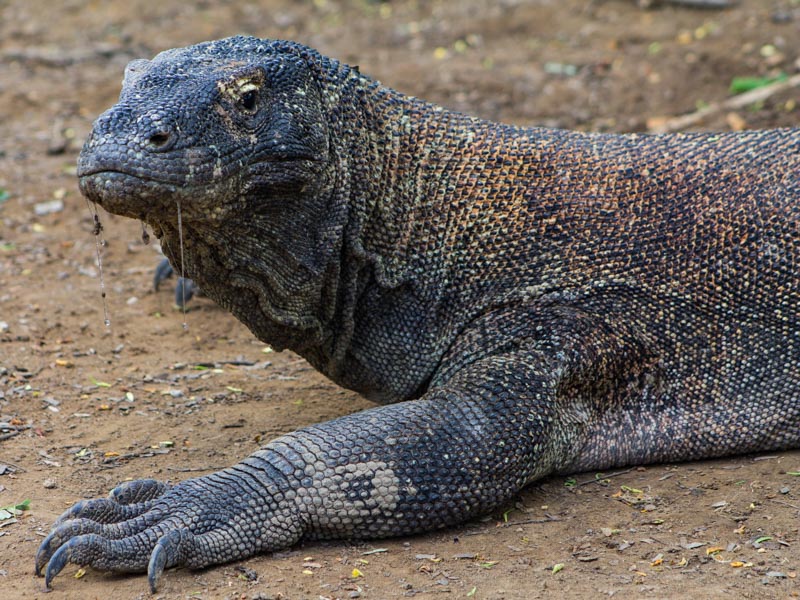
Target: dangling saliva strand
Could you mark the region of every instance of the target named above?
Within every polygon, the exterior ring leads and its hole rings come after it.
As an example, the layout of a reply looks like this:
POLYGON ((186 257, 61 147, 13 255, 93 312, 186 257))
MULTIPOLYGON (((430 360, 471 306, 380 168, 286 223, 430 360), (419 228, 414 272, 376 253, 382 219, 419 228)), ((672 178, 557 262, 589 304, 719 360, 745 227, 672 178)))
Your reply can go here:
POLYGON ((111 323, 109 318, 106 294, 102 261, 102 248, 106 247, 106 242, 102 235, 103 227, 100 221, 98 212, 92 208, 92 204, 87 198, 86 202, 93 220, 93 234, 95 239, 96 259, 99 275, 102 304, 103 309, 104 323, 105 327, 110 327, 111 323))
POLYGON ((179 237, 180 255, 180 269, 181 283, 180 287, 181 295, 181 301, 183 316, 183 321, 182 326, 185 331, 189 328, 186 319, 185 274, 184 251, 184 245, 182 227, 182 221, 180 200, 177 200, 177 220, 179 237))

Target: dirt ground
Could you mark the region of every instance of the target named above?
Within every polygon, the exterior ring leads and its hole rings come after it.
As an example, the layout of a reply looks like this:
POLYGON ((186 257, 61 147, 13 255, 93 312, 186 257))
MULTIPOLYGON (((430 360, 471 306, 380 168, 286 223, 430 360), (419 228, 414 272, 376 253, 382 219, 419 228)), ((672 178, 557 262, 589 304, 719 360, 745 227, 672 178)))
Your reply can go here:
MULTIPOLYGON (((204 298, 192 303, 183 329, 169 289, 150 290, 158 251, 142 242, 139 223, 103 214, 107 244, 101 255, 110 327, 106 327, 90 212, 78 192, 73 165, 93 119, 116 99, 125 62, 168 48, 238 33, 296 39, 353 64, 397 89, 493 120, 604 131, 642 131, 727 98, 733 77, 776 77, 800 72, 800 2, 796 0, 744 0, 731 11, 701 11, 663 5, 644 11, 632 0, 366 1, 187 1, 0 0, 0 507, 31 501, 17 520, 0 517, 0 596, 6 600, 44 597, 43 580, 33 577, 33 554, 56 516, 78 499, 103 495, 121 480, 144 477, 178 480, 227 466, 280 433, 370 406, 366 401, 331 384, 295 355, 272 353, 233 318, 204 298)), ((490 599, 618 597, 785 598, 800 596, 800 451, 696 463, 635 467, 609 478, 593 473, 549 479, 529 487, 504 510, 463 526, 409 538, 360 543, 310 543, 288 551, 202 571, 174 570, 164 575, 158 597, 272 599, 444 597, 490 599)), ((800 92, 796 87, 744 108, 718 111, 694 127, 721 129, 794 125, 800 121, 800 92)), ((56 579, 51 598, 136 598, 149 596, 144 576, 116 576, 70 566, 56 579)))

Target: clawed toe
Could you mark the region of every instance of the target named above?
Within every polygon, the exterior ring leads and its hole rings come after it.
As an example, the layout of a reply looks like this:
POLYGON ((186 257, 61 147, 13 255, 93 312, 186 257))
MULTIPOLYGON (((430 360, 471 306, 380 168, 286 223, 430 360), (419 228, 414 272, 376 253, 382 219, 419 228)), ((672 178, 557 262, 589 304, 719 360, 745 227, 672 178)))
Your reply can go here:
POLYGON ((158 580, 165 569, 185 564, 189 550, 194 545, 194 536, 190 531, 183 529, 177 529, 170 532, 158 540, 151 555, 147 570, 149 587, 152 593, 156 593, 158 580))
POLYGON ((95 521, 85 519, 81 520, 69 520, 62 523, 57 527, 54 528, 41 544, 37 552, 35 563, 35 572, 37 576, 41 576, 43 567, 48 564, 61 546, 68 540, 87 534, 100 534, 103 528, 103 524, 95 521))
POLYGON ((141 479, 121 484, 112 490, 109 495, 110 499, 119 504, 126 505, 134 504, 148 501, 156 498, 160 496, 170 488, 170 484, 153 479, 141 479))
MULTIPOLYGON (((46 561, 47 567, 45 573, 45 586, 49 590, 52 579, 60 573, 67 564, 88 565, 94 563, 93 558, 102 556, 108 545, 108 541, 96 534, 86 534, 70 539, 58 547, 46 561)), ((42 572, 40 567, 37 554, 37 573, 42 572)))
POLYGON ((120 503, 110 497, 97 499, 80 501, 60 516, 54 523, 53 528, 58 527, 64 523, 76 519, 88 519, 103 524, 118 523, 135 517, 147 511, 151 505, 153 501, 142 502, 131 504, 120 503))
POLYGON ((59 574, 67 564, 72 564, 91 567, 101 570, 108 570, 116 572, 140 572, 144 570, 148 562, 149 557, 148 544, 148 536, 139 535, 119 540, 112 540, 96 534, 86 534, 69 539, 57 548, 50 558, 45 571, 45 585, 49 589, 53 578, 59 574))

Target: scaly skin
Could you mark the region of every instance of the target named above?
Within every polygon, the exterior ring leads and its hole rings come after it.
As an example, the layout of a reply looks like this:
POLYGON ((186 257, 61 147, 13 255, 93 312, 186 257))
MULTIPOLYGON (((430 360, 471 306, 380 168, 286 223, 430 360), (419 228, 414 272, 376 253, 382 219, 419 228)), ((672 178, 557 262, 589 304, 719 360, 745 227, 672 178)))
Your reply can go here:
POLYGON ((180 565, 196 568, 289 546, 302 539, 402 535, 457 523, 498 507, 534 479, 553 473, 795 447, 800 441, 800 130, 658 136, 617 136, 518 128, 481 121, 404 96, 333 60, 295 43, 234 38, 165 53, 129 66, 119 103, 99 118, 78 162, 82 192, 112 212, 148 222, 174 265, 179 254, 176 205, 181 205, 186 271, 212 299, 233 312, 264 342, 300 353, 329 378, 386 405, 282 436, 228 470, 168 486, 150 480, 126 484, 107 499, 79 503, 60 518, 36 557, 48 585, 67 562, 116 571, 147 571, 152 590, 164 568, 180 565))

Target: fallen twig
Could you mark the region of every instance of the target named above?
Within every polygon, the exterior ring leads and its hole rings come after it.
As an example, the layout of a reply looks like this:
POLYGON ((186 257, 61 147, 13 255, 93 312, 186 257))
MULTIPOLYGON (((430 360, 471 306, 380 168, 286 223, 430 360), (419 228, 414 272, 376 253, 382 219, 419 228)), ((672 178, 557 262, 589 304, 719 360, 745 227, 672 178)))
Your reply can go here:
POLYGON ((600 483, 610 478, 622 475, 629 473, 634 470, 634 468, 630 468, 625 470, 615 472, 608 474, 602 474, 602 477, 595 477, 595 478, 576 483, 576 486, 580 486, 589 484, 594 483, 600 483))
POLYGON ((800 506, 784 501, 777 499, 772 499, 772 502, 782 505, 790 507, 795 509, 800 510, 800 506))
POLYGON ((16 464, 10 462, 6 460, 2 460, 1 464, 15 470, 15 471, 24 473, 28 471, 24 468, 16 464))
POLYGON ((503 524, 503 527, 513 526, 525 524, 540 524, 545 523, 562 521, 563 519, 553 516, 548 515, 544 518, 535 518, 516 521, 510 521, 503 524))
POLYGON ((784 80, 743 93, 720 102, 713 103, 695 112, 659 121, 648 129, 649 133, 665 133, 681 131, 723 111, 739 109, 755 103, 763 101, 776 94, 800 85, 800 73, 784 80))
MULTIPOLYGON (((670 4, 692 8, 707 9, 721 9, 730 8, 738 4, 738 0, 661 0, 662 3, 670 4)), ((654 5, 659 3, 658 0, 639 0, 639 5, 645 8, 650 7, 647 5, 654 5)))
POLYGON ((208 362, 199 362, 193 363, 192 362, 193 366, 207 368, 219 368, 224 365, 235 366, 254 366, 256 363, 252 361, 244 360, 222 360, 224 361, 208 362))
MULTIPOLYGON (((739 0, 636 0, 636 3, 639 8, 646 9, 654 8, 664 4, 671 4, 693 9, 711 9, 715 10, 731 8, 738 5, 739 0)), ((590 0, 587 8, 593 8, 595 4, 599 0, 590 0)))

